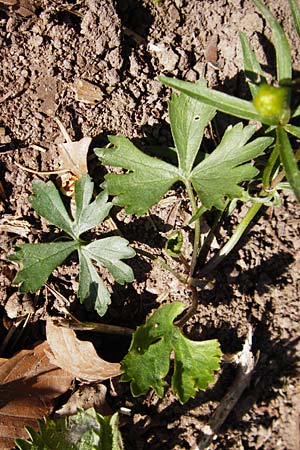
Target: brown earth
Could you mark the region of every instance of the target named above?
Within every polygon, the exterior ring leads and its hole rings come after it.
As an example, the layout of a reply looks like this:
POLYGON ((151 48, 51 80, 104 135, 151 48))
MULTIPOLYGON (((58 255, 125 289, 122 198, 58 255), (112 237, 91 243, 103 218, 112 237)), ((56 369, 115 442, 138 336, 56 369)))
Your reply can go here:
MULTIPOLYGON (((242 68, 242 56, 238 33, 245 31, 266 70, 272 75, 274 68, 274 55, 270 42, 270 31, 250 0, 119 0, 17 0, 0 2, 0 178, 3 188, 1 208, 1 255, 0 296, 2 321, 0 335, 3 340, 7 333, 7 316, 15 318, 31 313, 31 320, 15 349, 7 347, 3 356, 10 356, 16 349, 25 348, 44 338, 44 319, 49 314, 60 314, 60 304, 43 290, 36 296, 19 294, 11 285, 16 269, 6 258, 16 244, 52 239, 55 231, 35 214, 27 201, 33 179, 50 177, 30 173, 16 164, 38 171, 52 171, 61 168, 56 145, 63 140, 53 116, 59 117, 73 139, 91 135, 94 147, 107 144, 107 134, 123 134, 132 139, 142 148, 171 143, 167 117, 167 102, 171 92, 156 79, 160 73, 192 81, 204 75, 211 86, 241 97, 248 95, 242 68), (81 93, 78 79, 93 83, 97 88, 81 93)), ((281 207, 266 209, 236 250, 211 275, 213 287, 200 291, 198 313, 185 328, 186 335, 196 340, 219 338, 224 354, 240 351, 250 323, 254 331, 254 350, 258 363, 249 386, 223 426, 210 449, 238 449, 295 450, 300 448, 299 325, 299 230, 300 210, 292 194, 283 197, 281 207)), ((151 394, 134 400, 127 385, 115 385, 116 393, 109 398, 113 409, 125 406, 132 410, 131 417, 124 417, 122 429, 126 449, 187 449, 193 445, 201 429, 225 394, 235 375, 235 367, 224 363, 216 385, 182 407, 169 389, 162 400, 151 394)), ((169 273, 141 258, 136 258, 132 263, 137 278, 132 286, 114 287, 112 305, 106 319, 112 323, 133 327, 143 322, 148 312, 164 299, 189 301, 189 294, 169 273)), ((165 241, 166 231, 186 224, 190 214, 184 192, 179 188, 170 192, 150 214, 139 219, 117 212, 116 217, 125 236, 158 254, 165 241), (183 212, 174 214, 177 207, 183 212)), ((73 294, 77 275, 76 260, 72 261, 54 273, 49 282, 70 299, 73 310, 84 320, 97 319, 77 304, 73 294)), ((295 35, 287 0, 271 0, 266 2, 283 25, 289 37, 295 62, 299 61, 299 41, 295 35)), ((129 344, 122 339, 92 337, 94 344, 113 360, 120 360, 129 344)), ((242 209, 225 223, 219 241, 220 245, 244 213, 242 209)), ((230 121, 223 117, 218 120, 219 131, 230 121)), ((94 176, 102 177, 102 171, 93 166, 94 176)))

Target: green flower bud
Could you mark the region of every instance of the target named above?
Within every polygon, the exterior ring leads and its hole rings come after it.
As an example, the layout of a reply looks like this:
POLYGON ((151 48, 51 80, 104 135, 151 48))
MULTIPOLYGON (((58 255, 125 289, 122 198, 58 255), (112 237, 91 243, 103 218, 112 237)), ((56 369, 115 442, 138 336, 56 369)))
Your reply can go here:
POLYGON ((265 84, 259 85, 259 87, 256 95, 253 100, 253 104, 262 117, 269 119, 274 119, 274 122, 278 122, 282 120, 286 121, 286 118, 289 117, 288 98, 288 92, 286 88, 280 87, 276 87, 271 85, 265 84))

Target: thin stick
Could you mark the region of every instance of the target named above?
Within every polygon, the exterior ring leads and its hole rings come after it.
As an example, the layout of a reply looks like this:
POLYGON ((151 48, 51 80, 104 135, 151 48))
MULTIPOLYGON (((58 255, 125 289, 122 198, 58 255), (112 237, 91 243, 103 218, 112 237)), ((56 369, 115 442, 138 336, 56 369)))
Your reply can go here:
POLYGON ((69 170, 67 169, 60 169, 53 171, 37 171, 33 169, 28 168, 16 162, 14 164, 23 170, 37 175, 43 175, 47 176, 56 174, 60 174, 69 172, 69 170))
MULTIPOLYGON (((57 318, 52 318, 53 321, 58 323, 61 326, 77 330, 86 330, 105 333, 110 334, 132 335, 135 330, 125 327, 112 325, 100 323, 88 322, 83 322, 79 321, 76 317, 72 315, 66 307, 62 306, 59 308, 64 311, 71 319, 57 318)), ((55 289, 50 286, 51 285, 45 284, 46 288, 61 302, 64 304, 68 304, 68 300, 59 292, 55 289)))
POLYGON ((252 347, 252 328, 250 327, 246 341, 241 352, 237 356, 235 361, 238 365, 238 369, 236 377, 232 385, 211 417, 207 425, 203 428, 202 433, 196 443, 192 446, 190 450, 205 450, 212 442, 231 411, 232 411, 234 407, 240 398, 243 392, 248 386, 255 367, 255 360, 251 349, 252 347))

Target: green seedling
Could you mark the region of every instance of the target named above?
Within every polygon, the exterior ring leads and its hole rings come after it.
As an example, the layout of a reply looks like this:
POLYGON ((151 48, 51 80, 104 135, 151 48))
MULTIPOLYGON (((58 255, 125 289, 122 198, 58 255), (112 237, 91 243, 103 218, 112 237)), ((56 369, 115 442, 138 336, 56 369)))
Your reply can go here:
POLYGON ((22 266, 12 284, 18 285, 21 292, 35 292, 43 286, 54 269, 76 250, 79 256, 79 286, 78 295, 89 311, 94 308, 100 316, 104 315, 110 302, 110 293, 94 267, 93 261, 102 266, 107 268, 117 282, 121 284, 133 281, 134 275, 131 268, 121 260, 131 258, 136 255, 134 250, 128 246, 128 241, 118 236, 104 238, 88 243, 82 240, 80 236, 85 232, 100 224, 108 215, 112 205, 108 200, 108 194, 104 191, 97 196, 95 200, 91 202, 94 185, 87 174, 75 183, 75 197, 76 211, 74 219, 71 218, 65 207, 58 191, 52 182, 45 183, 39 180, 32 183, 33 195, 30 199, 32 205, 38 214, 67 233, 71 239, 57 242, 32 244, 24 244, 9 258, 22 266))
POLYGON ((118 428, 118 415, 117 413, 112 416, 102 416, 95 411, 93 407, 87 410, 79 410, 74 416, 60 418, 55 420, 47 419, 39 421, 39 432, 30 427, 26 428, 29 435, 29 440, 21 439, 16 439, 16 445, 21 450, 120 450, 124 449, 120 432, 118 428))
MULTIPOLYGON (((279 158, 284 170, 284 174, 300 203, 300 172, 298 168, 299 154, 293 150, 288 134, 300 138, 300 127, 288 122, 300 114, 299 106, 291 104, 291 93, 293 89, 299 89, 299 80, 292 80, 292 73, 291 54, 289 44, 283 29, 264 4, 259 0, 252 0, 272 29, 274 46, 276 53, 277 81, 278 87, 266 84, 266 77, 252 49, 246 36, 242 33, 240 35, 244 58, 245 71, 249 79, 249 85, 254 101, 246 101, 208 88, 200 84, 191 83, 169 78, 161 75, 160 80, 165 84, 225 113, 247 120, 255 120, 272 127, 276 132, 276 142, 274 150, 269 159, 263 178, 263 182, 266 190, 273 188, 277 181, 283 177, 276 178, 279 158), (261 85, 256 83, 260 79, 261 85)), ((299 25, 300 9, 295 0, 289 0, 294 19, 296 31, 299 31, 299 25)))

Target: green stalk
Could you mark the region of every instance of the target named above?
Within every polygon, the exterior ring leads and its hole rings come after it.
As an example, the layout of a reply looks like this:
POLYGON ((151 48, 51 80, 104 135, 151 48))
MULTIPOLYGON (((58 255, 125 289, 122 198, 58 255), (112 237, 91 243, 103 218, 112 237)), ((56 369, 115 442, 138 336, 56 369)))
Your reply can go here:
POLYGON ((265 168, 263 172, 262 180, 264 188, 269 188, 271 184, 271 177, 272 173, 277 161, 278 161, 279 153, 279 149, 277 144, 277 142, 272 151, 268 160, 265 168))
POLYGON ((250 208, 230 238, 220 251, 219 251, 217 255, 211 259, 209 263, 201 270, 199 276, 201 277, 205 276, 216 267, 220 264, 222 260, 226 257, 239 241, 249 225, 259 211, 263 205, 263 203, 254 203, 250 208))
POLYGON ((300 172, 298 168, 297 162, 287 134, 283 127, 278 126, 276 130, 277 138, 277 144, 279 148, 279 152, 280 156, 285 172, 287 180, 290 184, 299 203, 300 201, 300 172))

